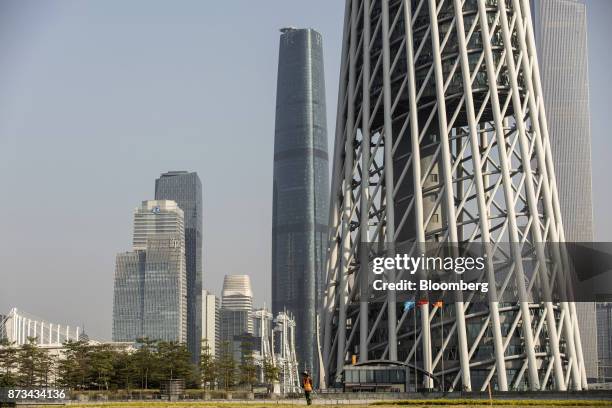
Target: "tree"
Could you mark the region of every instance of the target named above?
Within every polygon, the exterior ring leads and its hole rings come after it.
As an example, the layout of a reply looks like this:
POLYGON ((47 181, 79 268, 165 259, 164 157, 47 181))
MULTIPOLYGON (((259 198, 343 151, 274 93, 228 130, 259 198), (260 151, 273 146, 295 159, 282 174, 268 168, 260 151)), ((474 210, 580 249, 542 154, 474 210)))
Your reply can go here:
POLYGON ((222 343, 216 363, 218 378, 220 386, 226 390, 232 388, 236 380, 236 365, 232 354, 232 350, 229 340, 222 343))
POLYGON ((133 355, 126 352, 118 352, 114 364, 114 371, 111 382, 112 386, 128 390, 133 387, 133 385, 139 383, 139 373, 136 366, 133 355))
POLYGON ((257 383, 257 367, 255 361, 252 345, 245 341, 241 342, 241 361, 239 366, 240 378, 240 383, 245 385, 249 385, 252 390, 253 385, 257 383))
POLYGON ((118 353, 112 349, 109 345, 99 345, 91 348, 88 360, 89 371, 88 376, 88 387, 97 386, 98 390, 103 389, 108 390, 111 379, 113 374, 118 353))
POLYGON ((85 389, 89 388, 88 378, 89 376, 89 360, 91 348, 85 340, 74 341, 70 340, 64 343, 64 358, 58 361, 58 371, 60 384, 66 387, 74 389, 85 389))
POLYGON ((34 387, 40 385, 47 385, 52 363, 51 359, 47 351, 38 347, 35 337, 28 337, 26 342, 18 351, 16 356, 17 360, 18 374, 17 376, 18 384, 23 387, 34 387))
POLYGON ((201 354, 199 370, 201 384, 205 387, 212 387, 216 379, 217 370, 216 366, 215 361, 210 351, 210 345, 209 347, 208 342, 205 338, 202 342, 201 354))
POLYGON ((190 360, 190 354, 185 344, 174 342, 166 342, 162 341, 157 344, 158 358, 159 364, 156 373, 156 380, 160 381, 168 379, 183 379, 187 384, 194 385, 195 381, 194 375, 196 371, 195 367, 190 360))
POLYGON ((132 361, 133 363, 133 368, 138 374, 140 381, 140 388, 144 389, 148 389, 149 385, 149 381, 157 366, 156 342, 145 337, 137 340, 137 344, 138 350, 133 355, 132 361))
POLYGON ((264 381, 268 384, 272 385, 275 382, 279 380, 280 373, 279 369, 270 358, 266 358, 263 362, 263 371, 264 381))
POLYGON ((17 367, 17 357, 18 349, 14 346, 15 342, 10 342, 5 338, 0 339, 0 387, 13 387, 17 385, 17 376, 14 374, 17 367))

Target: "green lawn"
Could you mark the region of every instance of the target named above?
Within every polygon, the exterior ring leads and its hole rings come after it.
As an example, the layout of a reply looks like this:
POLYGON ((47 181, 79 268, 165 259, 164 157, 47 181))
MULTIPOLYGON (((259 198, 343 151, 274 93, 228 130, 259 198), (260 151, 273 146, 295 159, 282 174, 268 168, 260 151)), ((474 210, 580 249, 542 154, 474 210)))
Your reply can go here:
MULTIPOLYGON (((376 402, 368 406, 376 405, 376 408, 396 408, 402 406, 414 408, 438 407, 443 406, 448 408, 494 407, 506 407, 510 406, 521 407, 541 408, 564 407, 612 407, 612 401, 557 400, 495 400, 491 403, 487 400, 413 400, 376 402)), ((210 408, 293 408, 299 405, 305 406, 301 400, 298 404, 280 400, 279 403, 265 402, 230 402, 118 402, 96 403, 72 403, 67 406, 73 407, 94 408, 136 408, 161 407, 210 408)), ((328 400, 317 400, 313 404, 322 406, 335 405, 334 401, 328 400)), ((338 404, 350 406, 352 408, 364 408, 369 405, 357 402, 353 404, 338 404)))

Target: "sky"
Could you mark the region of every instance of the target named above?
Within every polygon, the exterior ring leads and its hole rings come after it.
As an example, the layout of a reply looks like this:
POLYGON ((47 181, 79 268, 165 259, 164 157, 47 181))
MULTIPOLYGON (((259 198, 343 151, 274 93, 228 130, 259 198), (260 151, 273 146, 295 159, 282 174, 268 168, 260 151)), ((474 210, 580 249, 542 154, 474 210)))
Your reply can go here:
MULTIPOLYGON (((0 0, 0 314, 14 307, 56 323, 84 326, 91 338, 111 339, 113 274, 116 253, 131 250, 133 209, 143 200, 154 198, 154 179, 167 170, 195 170, 202 178, 204 195, 204 287, 220 294, 224 274, 246 273, 252 276, 256 305, 270 304, 272 181, 275 100, 279 29, 284 26, 313 27, 323 34, 330 152, 333 144, 344 4, 342 0, 185 0, 181 1, 61 0, 41 2, 34 0, 0 0)), ((612 141, 607 131, 612 83, 609 79, 612 3, 608 0, 588 0, 593 160, 594 207, 597 240, 612 241, 612 218, 607 207, 612 198, 610 184, 612 141)))

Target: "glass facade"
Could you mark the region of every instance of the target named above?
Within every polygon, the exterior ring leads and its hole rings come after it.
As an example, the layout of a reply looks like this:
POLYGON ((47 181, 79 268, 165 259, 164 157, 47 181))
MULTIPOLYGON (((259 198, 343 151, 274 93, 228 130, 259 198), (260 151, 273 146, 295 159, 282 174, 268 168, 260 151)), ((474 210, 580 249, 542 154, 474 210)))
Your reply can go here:
POLYGON ((602 302, 597 304, 597 333, 598 359, 598 370, 599 368, 598 378, 599 382, 603 382, 608 383, 612 382, 612 333, 611 329, 612 325, 612 302, 602 302))
POLYGON ((145 264, 145 251, 137 251, 118 254, 116 258, 116 266, 114 286, 113 327, 113 341, 133 341, 142 336, 143 332, 142 320, 143 316, 145 264))
POLYGON ((296 346, 300 367, 312 370, 314 366, 315 328, 315 317, 322 290, 322 280, 326 256, 329 208, 329 171, 322 42, 322 36, 313 29, 281 29, 277 90, 274 158, 273 193, 272 270, 272 308, 275 315, 285 310, 294 315, 297 325, 296 346))
POLYGON ((117 254, 114 287, 113 324, 113 341, 134 341, 142 336, 155 340, 186 342, 187 320, 187 287, 186 274, 184 220, 183 212, 174 201, 166 200, 145 201, 134 212, 134 228, 133 251, 117 254))
POLYGON ((199 177, 196 172, 172 171, 161 175, 155 182, 155 199, 160 200, 166 199, 176 201, 179 207, 184 211, 186 272, 187 276, 187 345, 194 362, 198 362, 201 350, 202 328, 202 227, 203 223, 202 208, 202 185, 199 177))
POLYGON ((147 244, 144 287, 143 318, 143 335, 148 338, 169 341, 185 342, 187 337, 187 289, 185 267, 184 236, 180 234, 161 234, 149 238, 147 244))

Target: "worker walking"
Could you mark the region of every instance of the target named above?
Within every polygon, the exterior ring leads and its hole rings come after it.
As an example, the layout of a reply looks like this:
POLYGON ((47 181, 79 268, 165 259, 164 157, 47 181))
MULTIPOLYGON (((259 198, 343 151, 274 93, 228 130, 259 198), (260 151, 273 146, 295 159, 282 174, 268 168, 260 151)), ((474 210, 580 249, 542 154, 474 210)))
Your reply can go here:
POLYGON ((307 405, 311 405, 312 403, 311 397, 311 393, 313 389, 312 383, 312 379, 311 378, 307 371, 302 372, 302 386, 304 390, 304 394, 306 399, 307 405))

